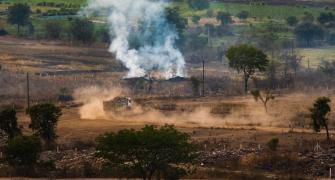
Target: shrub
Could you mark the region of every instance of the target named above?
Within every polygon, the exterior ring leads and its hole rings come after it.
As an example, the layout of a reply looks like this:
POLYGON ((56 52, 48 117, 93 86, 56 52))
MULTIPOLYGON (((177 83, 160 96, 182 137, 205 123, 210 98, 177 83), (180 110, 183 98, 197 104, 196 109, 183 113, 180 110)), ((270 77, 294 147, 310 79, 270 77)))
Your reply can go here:
POLYGON ((7 108, 1 111, 0 114, 0 129, 4 131, 10 138, 12 138, 17 135, 20 135, 21 133, 21 131, 19 127, 18 127, 16 114, 16 110, 13 106, 12 108, 7 108))
POLYGON ((0 31, 0 36, 4 36, 9 34, 8 33, 5 29, 1 28, 0 31))
POLYGON ((250 15, 248 11, 242 11, 238 13, 237 16, 238 17, 241 19, 247 19, 249 16, 250 15))
MULTIPOLYGON (((185 166, 186 165, 194 163, 197 156, 195 146, 189 143, 190 139, 190 136, 177 130, 172 126, 166 125, 160 128, 156 128, 152 126, 147 126, 138 131, 131 129, 122 130, 117 133, 108 133, 102 136, 97 139, 97 149, 98 155, 109 160, 110 164, 115 167, 119 167, 128 172, 137 172, 137 175, 144 179, 150 179, 157 172, 162 172, 162 174, 168 174, 172 168, 173 172, 182 172, 185 166)), ((169 174, 175 178, 180 176, 180 173, 175 174, 169 174)))
POLYGON ((294 26, 298 24, 298 18, 294 16, 289 16, 286 20, 287 24, 290 26, 294 26))
POLYGON ((72 21, 70 28, 70 33, 74 40, 83 42, 84 43, 90 43, 94 41, 94 26, 92 22, 87 19, 74 19, 76 20, 72 21))
POLYGON ((34 130, 35 134, 36 135, 41 137, 47 144, 47 146, 51 145, 57 137, 55 130, 58 120, 61 115, 61 109, 53 104, 49 103, 44 103, 46 104, 39 104, 34 106, 29 109, 28 108, 28 113, 31 119, 31 123, 29 127, 34 130))
POLYGON ((267 144, 270 150, 272 151, 276 151, 279 143, 279 139, 278 138, 274 138, 270 140, 267 144))
POLYGON ((49 21, 45 26, 45 30, 47 38, 54 39, 59 39, 62 31, 62 25, 61 27, 60 23, 53 21, 49 21))
POLYGON ((36 137, 32 136, 17 136, 9 141, 8 145, 5 147, 5 151, 6 159, 10 165, 15 166, 13 167, 22 166, 31 166, 36 165, 38 159, 41 151, 41 144, 40 140, 36 137))

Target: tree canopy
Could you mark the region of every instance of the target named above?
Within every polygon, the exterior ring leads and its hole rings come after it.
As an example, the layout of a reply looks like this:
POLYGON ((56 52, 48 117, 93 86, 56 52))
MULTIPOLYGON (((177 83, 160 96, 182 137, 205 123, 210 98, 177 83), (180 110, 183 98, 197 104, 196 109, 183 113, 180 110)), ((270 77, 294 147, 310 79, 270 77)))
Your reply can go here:
POLYGON ((237 70, 238 73, 242 72, 244 76, 245 93, 247 93, 248 89, 248 81, 251 76, 258 70, 262 72, 263 71, 265 71, 267 66, 268 66, 269 62, 267 55, 261 50, 253 46, 245 44, 240 44, 242 45, 233 46, 228 49, 226 53, 226 57, 228 58, 229 62, 229 66, 234 69, 237 70))
POLYGON ((39 157, 39 155, 41 151, 41 143, 39 139, 39 138, 32 136, 16 136, 8 142, 7 147, 6 145, 5 150, 6 158, 9 164, 13 166, 30 166, 36 164, 37 161, 39 157))
POLYGON ((107 133, 97 139, 97 149, 98 155, 109 160, 112 165, 134 172, 135 172, 144 179, 149 179, 157 172, 164 174, 168 169, 175 168, 181 169, 185 165, 193 162, 196 158, 195 147, 190 142, 190 137, 188 134, 180 132, 172 126, 166 125, 160 128, 156 128, 153 126, 146 126, 140 130, 136 131, 132 129, 128 129, 122 130, 117 133, 107 133))
POLYGON ((70 31, 70 32, 74 40, 83 42, 84 43, 90 43, 93 41, 94 37, 94 24, 90 21, 88 19, 84 19, 78 18, 76 20, 75 18, 71 24, 70 31))
POLYGON ((324 38, 325 34, 324 30, 319 26, 313 23, 309 22, 306 22, 301 24, 296 27, 294 32, 298 40, 303 43, 307 46, 309 47, 313 45, 313 42, 317 40, 321 40, 324 38))
POLYGON ((21 133, 21 131, 19 127, 18 126, 17 122, 16 111, 14 107, 10 108, 7 108, 1 111, 0 114, 0 129, 7 133, 7 135, 11 138, 12 138, 17 135, 20 135, 21 133))
POLYGON ((323 12, 319 14, 321 15, 317 18, 318 22, 321 22, 319 23, 323 24, 329 23, 335 21, 335 17, 333 13, 329 12, 323 12))
POLYGON ((297 17, 295 16, 289 16, 286 20, 286 21, 289 26, 293 26, 297 25, 299 21, 297 17))
POLYGON ((20 26, 24 26, 28 24, 29 24, 30 19, 29 21, 31 11, 30 7, 26 4, 23 4, 19 3, 21 4, 16 4, 12 6, 8 7, 8 9, 7 22, 14 25, 17 25, 17 32, 19 35, 20 31, 20 26))
POLYGON ((217 20, 218 20, 220 21, 222 25, 230 24, 232 21, 231 14, 227 12, 221 12, 223 11, 217 13, 217 18, 216 16, 217 20))
POLYGON ((56 21, 50 21, 45 25, 45 29, 47 38, 54 39, 59 39, 62 31, 62 27, 60 23, 56 21))
POLYGON ((47 143, 51 143, 55 140, 57 136, 55 130, 58 120, 62 113, 61 114, 61 109, 53 104, 49 103, 44 103, 46 104, 39 104, 32 107, 28 110, 28 113, 31 119, 30 129, 31 127, 34 131, 34 134, 39 136, 47 143))
POLYGON ((327 97, 320 97, 315 100, 315 101, 312 108, 310 110, 311 114, 312 124, 313 129, 317 132, 320 132, 321 128, 325 128, 327 133, 327 139, 330 140, 330 138, 328 130, 328 117, 327 117, 331 110, 331 108, 329 104, 332 101, 327 97))

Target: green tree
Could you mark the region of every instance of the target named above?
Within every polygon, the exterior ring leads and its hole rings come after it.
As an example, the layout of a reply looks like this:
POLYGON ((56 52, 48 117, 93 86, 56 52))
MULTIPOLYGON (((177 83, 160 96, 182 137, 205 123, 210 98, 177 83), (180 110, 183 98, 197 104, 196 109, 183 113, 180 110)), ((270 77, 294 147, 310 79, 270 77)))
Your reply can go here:
POLYGON ((296 26, 297 25, 299 21, 297 17, 295 16, 290 16, 286 19, 286 23, 290 26, 296 26))
POLYGON ((10 165, 14 166, 15 167, 24 167, 36 165, 38 159, 41 151, 41 143, 39 139, 39 138, 32 136, 16 136, 8 142, 7 146, 5 147, 5 151, 6 159, 10 165))
POLYGON ((234 69, 237 70, 238 73, 242 72, 243 73, 244 81, 244 88, 246 95, 248 91, 248 81, 251 76, 258 70, 262 72, 266 70, 267 65, 268 67, 269 61, 267 55, 261 50, 254 47, 250 45, 244 44, 240 44, 242 45, 233 46, 228 49, 226 53, 226 57, 228 58, 229 62, 229 66, 234 69))
POLYGON ((335 17, 333 13, 329 12, 328 13, 326 12, 321 12, 318 18, 317 19, 320 24, 324 24, 329 23, 335 21, 335 17))
POLYGON ((23 4, 19 3, 21 4, 16 4, 12 6, 8 7, 8 9, 7 22, 9 23, 17 26, 17 34, 20 34, 20 27, 28 24, 30 20, 29 20, 31 12, 31 11, 30 7, 26 4, 23 4))
POLYGON ((178 7, 167 7, 165 10, 165 15, 168 23, 174 25, 179 35, 181 35, 187 26, 187 19, 183 18, 180 13, 180 11, 178 7))
POLYGON ((61 114, 61 109, 53 104, 49 103, 44 103, 46 104, 39 104, 34 106, 29 109, 28 108, 28 113, 31 119, 31 123, 29 127, 34 131, 34 134, 40 136, 44 141, 48 147, 52 144, 57 137, 55 130, 58 120, 62 113, 61 114))
POLYGON ((54 39, 60 39, 60 36, 62 31, 62 27, 60 23, 56 21, 51 21, 47 22, 45 26, 45 30, 47 38, 54 39))
POLYGON ((75 41, 80 41, 83 43, 92 43, 90 42, 94 41, 94 24, 90 21, 87 19, 83 19, 79 18, 73 20, 70 26, 70 32, 75 41))
POLYGON ((195 16, 192 16, 192 21, 194 24, 198 24, 201 19, 201 17, 197 15, 193 15, 195 16))
POLYGON ((310 22, 306 22, 299 25, 295 28, 294 32, 297 38, 300 42, 304 42, 306 46, 310 47, 311 46, 312 46, 314 41, 317 40, 321 40, 324 38, 325 34, 324 30, 319 26, 310 22))
POLYGON ((221 23, 221 25, 224 25, 232 23, 232 19, 230 13, 226 12, 223 12, 221 11, 217 13, 217 18, 216 16, 217 20, 219 20, 221 23))
POLYGON ((132 129, 128 129, 122 130, 117 133, 107 133, 97 139, 97 149, 98 155, 108 160, 112 166, 135 172, 144 179, 151 179, 156 173, 161 174, 165 174, 169 169, 174 168, 176 173, 176 169, 182 170, 188 164, 194 162, 197 156, 195 146, 189 142, 191 137, 188 134, 180 132, 171 126, 166 125, 160 128, 156 128, 152 126, 146 126, 140 130, 136 131, 132 129))
POLYGON ((261 102, 262 102, 266 112, 268 112, 267 104, 270 100, 274 100, 275 98, 275 97, 270 90, 266 90, 266 91, 262 93, 260 90, 256 89, 254 90, 252 90, 251 93, 253 96, 255 100, 256 101, 261 100, 261 102))
POLYGON ((302 17, 302 21, 307 22, 308 22, 312 23, 315 19, 315 18, 312 13, 308 12, 304 12, 304 13, 302 17))
POLYGON ((237 15, 237 16, 239 19, 243 19, 244 20, 248 18, 250 14, 248 11, 240 11, 237 15))
POLYGON ((208 9, 210 4, 209 5, 209 0, 189 0, 187 1, 189 6, 191 9, 200 10, 208 9))
POLYGON ((12 138, 16 136, 21 134, 21 131, 19 127, 18 127, 16 114, 16 110, 13 106, 12 108, 7 108, 1 111, 0 114, 0 129, 4 131, 10 137, 8 138, 12 138))
POLYGON ((315 101, 312 108, 310 108, 312 122, 312 126, 315 132, 320 132, 321 128, 325 128, 326 130, 327 135, 327 139, 330 143, 330 138, 328 128, 328 115, 330 114, 331 110, 331 108, 329 104, 332 101, 327 97, 320 97, 315 100, 315 101))

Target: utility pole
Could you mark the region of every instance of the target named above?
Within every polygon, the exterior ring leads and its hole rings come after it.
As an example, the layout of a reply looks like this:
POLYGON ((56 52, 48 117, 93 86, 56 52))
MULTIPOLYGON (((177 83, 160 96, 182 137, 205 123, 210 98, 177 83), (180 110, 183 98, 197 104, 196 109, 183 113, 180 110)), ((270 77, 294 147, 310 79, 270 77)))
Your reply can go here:
POLYGON ((30 92, 29 79, 29 75, 28 71, 26 75, 27 81, 27 108, 30 109, 30 92))
POLYGON ((202 96, 205 97, 205 63, 204 58, 202 62, 203 67, 202 82, 202 87, 203 85, 202 90, 202 96))

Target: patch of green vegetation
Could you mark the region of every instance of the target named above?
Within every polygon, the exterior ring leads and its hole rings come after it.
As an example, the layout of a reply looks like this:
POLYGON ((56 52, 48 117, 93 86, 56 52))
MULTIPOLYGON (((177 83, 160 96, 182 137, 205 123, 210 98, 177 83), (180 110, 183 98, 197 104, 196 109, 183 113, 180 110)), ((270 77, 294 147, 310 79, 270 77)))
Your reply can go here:
POLYGON ((310 68, 317 68, 319 65, 321 61, 335 61, 335 46, 328 46, 330 47, 318 48, 302 48, 298 49, 298 53, 302 56, 303 56, 302 62, 303 66, 308 67, 308 60, 309 62, 310 68))
POLYGON ((54 3, 60 4, 58 3, 70 4, 81 5, 87 2, 87 0, 0 0, 0 2, 5 3, 22 3, 35 4, 44 2, 51 3, 49 2, 54 3))
MULTIPOLYGON (((216 11, 223 11, 228 12, 233 15, 237 15, 240 11, 248 11, 251 17, 264 18, 272 19, 283 20, 290 16, 295 16, 299 17, 303 15, 304 12, 311 12, 316 18, 319 14, 319 13, 324 11, 324 8, 309 7, 303 6, 293 6, 259 5, 253 5, 234 3, 230 3, 212 2, 210 5, 210 10, 216 11)), ((191 9, 184 3, 176 3, 175 6, 178 6, 182 12, 183 16, 195 16, 193 15, 205 16, 208 10, 196 11, 191 9)))

